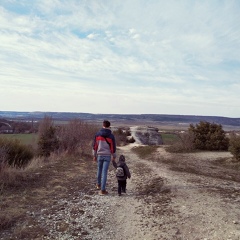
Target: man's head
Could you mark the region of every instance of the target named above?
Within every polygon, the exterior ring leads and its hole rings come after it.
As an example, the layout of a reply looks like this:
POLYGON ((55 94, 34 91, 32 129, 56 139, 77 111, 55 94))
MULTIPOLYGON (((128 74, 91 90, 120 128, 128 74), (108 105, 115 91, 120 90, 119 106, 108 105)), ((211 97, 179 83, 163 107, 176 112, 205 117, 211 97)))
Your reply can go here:
POLYGON ((109 128, 111 124, 110 123, 108 120, 104 120, 103 123, 103 127, 105 128, 109 128))

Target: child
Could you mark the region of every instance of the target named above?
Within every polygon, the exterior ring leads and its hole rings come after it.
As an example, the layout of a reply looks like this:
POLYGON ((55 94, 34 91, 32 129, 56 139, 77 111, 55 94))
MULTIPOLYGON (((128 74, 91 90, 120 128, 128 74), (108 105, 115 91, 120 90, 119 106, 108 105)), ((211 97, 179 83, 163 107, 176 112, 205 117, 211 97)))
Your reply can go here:
POLYGON ((125 162, 125 157, 126 156, 122 155, 119 157, 119 161, 116 163, 117 162, 113 161, 113 166, 117 169, 116 171, 116 175, 118 182, 118 195, 121 196, 121 192, 126 193, 126 190, 127 178, 131 179, 131 175, 128 167, 126 163, 125 162))

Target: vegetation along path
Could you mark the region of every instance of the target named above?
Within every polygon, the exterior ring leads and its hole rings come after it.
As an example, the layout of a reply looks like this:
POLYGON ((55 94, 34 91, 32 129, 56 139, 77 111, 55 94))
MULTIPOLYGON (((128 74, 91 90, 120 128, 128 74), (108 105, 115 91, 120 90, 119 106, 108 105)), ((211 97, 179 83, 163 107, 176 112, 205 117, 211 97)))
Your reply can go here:
POLYGON ((126 194, 119 197, 117 193, 117 183, 114 173, 114 167, 110 167, 108 182, 109 196, 99 196, 95 188, 96 164, 89 160, 70 159, 53 163, 33 173, 27 175, 25 180, 21 180, 21 186, 7 190, 8 194, 1 195, 1 226, 0 239, 113 239, 145 239, 149 240, 156 239, 187 239, 191 240, 204 239, 230 239, 235 240, 240 239, 240 182, 239 171, 236 167, 228 168, 224 165, 231 155, 227 152, 202 152, 183 154, 177 154, 167 153, 164 147, 153 147, 153 153, 141 159, 136 153, 140 146, 135 144, 118 148, 118 154, 124 154, 132 175, 132 179, 128 180, 126 194), (23 187, 24 181, 29 182, 31 179, 31 183, 23 187))

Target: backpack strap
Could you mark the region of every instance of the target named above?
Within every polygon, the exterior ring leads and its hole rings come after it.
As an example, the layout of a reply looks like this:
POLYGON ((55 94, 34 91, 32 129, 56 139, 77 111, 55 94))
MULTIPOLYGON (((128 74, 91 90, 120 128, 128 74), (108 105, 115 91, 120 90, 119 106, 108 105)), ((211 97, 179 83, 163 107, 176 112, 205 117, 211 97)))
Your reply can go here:
POLYGON ((104 138, 105 140, 108 144, 111 149, 111 146, 107 139, 106 138, 105 136, 104 138))

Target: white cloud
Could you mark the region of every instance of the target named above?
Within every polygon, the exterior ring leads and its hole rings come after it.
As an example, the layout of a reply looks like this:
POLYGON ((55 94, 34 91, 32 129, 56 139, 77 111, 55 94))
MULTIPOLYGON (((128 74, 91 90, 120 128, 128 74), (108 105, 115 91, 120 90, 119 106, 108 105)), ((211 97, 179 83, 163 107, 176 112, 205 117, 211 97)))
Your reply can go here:
POLYGON ((77 111, 98 112, 102 104, 108 106, 105 111, 110 113, 115 111, 126 112, 151 113, 202 114, 234 116, 239 116, 238 101, 240 65, 240 32, 239 27, 240 17, 239 12, 240 6, 237 1, 211 1, 194 2, 190 0, 182 1, 159 1, 143 2, 135 0, 126 2, 118 1, 83 1, 39 0, 34 2, 28 1, 3 1, 0 5, 0 80, 1 88, 0 101, 4 103, 5 110, 38 110, 77 111), (17 102, 6 96, 6 91, 22 100, 17 102), (34 94, 40 96, 41 101, 33 98, 34 94), (55 103, 51 105, 47 104, 48 100, 55 103), (110 99, 115 99, 108 105, 107 103, 110 99), (119 101, 124 95, 124 101, 119 101), (65 97, 70 101, 64 101, 65 97))

